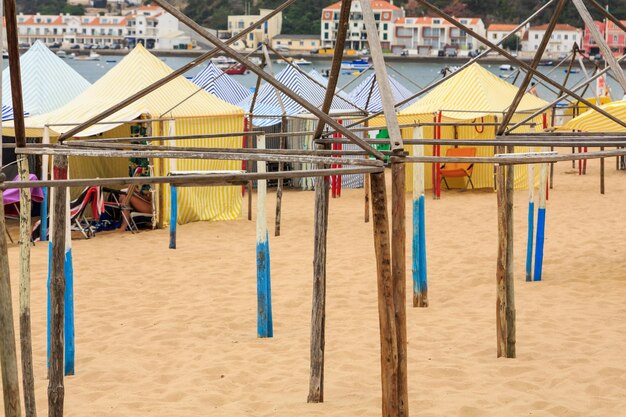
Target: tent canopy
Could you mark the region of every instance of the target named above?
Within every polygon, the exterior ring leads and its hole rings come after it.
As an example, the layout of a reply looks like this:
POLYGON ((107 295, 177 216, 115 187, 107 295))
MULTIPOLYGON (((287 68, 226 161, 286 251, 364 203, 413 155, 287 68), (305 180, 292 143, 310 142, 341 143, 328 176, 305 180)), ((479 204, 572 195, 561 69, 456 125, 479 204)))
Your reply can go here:
MULTIPOLYGON (((462 120, 470 120, 490 115, 500 115, 508 109, 519 89, 515 86, 501 79, 478 64, 474 63, 434 89, 424 97, 402 111, 399 115, 417 115, 422 114, 431 116, 441 111, 444 118, 462 120)), ((549 104, 547 102, 533 95, 526 93, 523 97, 517 109, 517 113, 537 110, 549 104)))
MULTIPOLYGON (((359 107, 365 109, 370 113, 375 113, 383 110, 382 101, 375 74, 371 74, 356 87, 356 88, 349 93, 349 99, 359 107)), ((411 92, 399 82, 392 77, 388 77, 394 101, 395 104, 411 96, 411 92)))
POLYGON ((250 91, 229 75, 225 73, 214 64, 213 62, 209 61, 208 65, 192 79, 193 83, 203 88, 208 92, 229 103, 236 104, 244 100, 250 93, 250 91))
MULTIPOLYGON (((91 84, 60 58, 50 51, 44 43, 38 40, 20 58, 23 104, 25 113, 32 115, 38 115, 52 111, 66 104, 88 88, 91 84)), ((2 120, 9 120, 13 118, 10 74, 8 66, 2 73, 2 95, 3 109, 2 120), (4 108, 8 106, 10 110, 4 108)))
MULTIPOLYGON (((578 130, 586 132, 610 132, 608 133, 626 132, 626 128, 618 124, 592 109, 590 109, 559 128, 559 130, 578 130)), ((611 102, 599 107, 620 120, 626 120, 626 100, 611 102)))
MULTIPOLYGON (((174 71, 147 50, 139 43, 130 53, 100 79, 72 101, 57 110, 38 116, 30 117, 25 120, 28 137, 42 136, 44 126, 49 124, 52 136, 69 131, 74 125, 65 125, 85 122, 102 111, 113 106, 169 74, 174 71)), ((80 133, 79 137, 93 136, 113 129, 126 121, 133 120, 143 114, 149 114, 152 118, 167 117, 201 117, 243 115, 242 109, 218 98, 205 91, 198 92, 198 86, 183 77, 178 77, 168 83, 103 120, 110 123, 94 125, 80 133)), ((11 135, 11 123, 6 126, 5 134, 11 135)))
MULTIPOLYGON (((298 95, 317 107, 321 107, 325 96, 326 88, 319 85, 291 66, 288 66, 276 75, 276 79, 298 95)), ((280 123, 283 114, 277 94, 277 90, 272 86, 266 83, 259 90, 253 113, 253 125, 260 127, 271 126, 280 123), (258 118, 254 116, 265 116, 258 118)), ((358 108, 351 104, 348 97, 345 93, 338 93, 344 100, 334 97, 331 107, 331 114, 362 113, 358 108)), ((279 93, 285 108, 285 116, 291 116, 308 113, 304 108, 282 93, 279 93)), ((239 105, 249 112, 254 94, 251 94, 239 105)), ((314 74, 310 76, 325 85, 327 84, 324 80, 314 74)))

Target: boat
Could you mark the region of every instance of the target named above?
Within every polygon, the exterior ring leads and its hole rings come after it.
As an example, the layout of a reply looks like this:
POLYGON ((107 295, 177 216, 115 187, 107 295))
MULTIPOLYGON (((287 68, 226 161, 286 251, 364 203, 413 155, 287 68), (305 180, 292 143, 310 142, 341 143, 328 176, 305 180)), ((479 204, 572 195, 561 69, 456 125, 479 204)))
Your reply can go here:
POLYGON ((3 49, 2 55, 3 59, 9 59, 9 56, 8 51, 4 50, 3 49))
POLYGON ((566 73, 570 72, 569 73, 575 74, 576 73, 580 73, 580 69, 574 68, 572 68, 568 71, 568 69, 564 69, 564 72, 566 73))
POLYGON ((241 64, 237 64, 235 65, 223 70, 226 74, 233 75, 239 75, 244 74, 247 69, 247 67, 241 64))
POLYGON ((220 69, 225 70, 239 63, 235 59, 229 58, 225 56, 219 56, 217 57, 211 58, 211 62, 217 67, 220 69))
POLYGON ((538 63, 538 66, 553 66, 554 64, 552 60, 543 60, 538 63))
POLYGON ((369 68, 370 66, 369 59, 367 58, 360 58, 362 59, 357 59, 350 61, 343 61, 341 64, 341 70, 361 70, 361 71, 369 68))
POLYGON ((296 65, 310 65, 312 64, 311 61, 307 61, 306 59, 302 58, 294 60, 291 62, 296 65))
POLYGON ((74 59, 76 56, 76 54, 74 53, 69 53, 71 54, 67 55, 67 58, 70 59, 74 59))
POLYGON ((56 52, 56 55, 60 58, 66 58, 67 56, 66 52, 62 50, 60 50, 56 52))
POLYGON ((116 63, 117 61, 113 59, 108 59, 104 62, 109 63, 116 63))
POLYGON ((275 61, 277 65, 278 64, 285 64, 293 62, 293 58, 288 58, 284 59, 278 59, 275 61))
POLYGON ((89 55, 80 55, 75 57, 75 60, 80 61, 99 61, 101 56, 98 54, 92 51, 91 50, 89 55))
POLYGON ((515 68, 511 65, 509 64, 503 64, 499 66, 499 69, 502 71, 511 71, 515 68))
POLYGON ((261 58, 253 56, 251 57, 249 57, 248 60, 253 64, 259 66, 263 63, 262 62, 261 58))

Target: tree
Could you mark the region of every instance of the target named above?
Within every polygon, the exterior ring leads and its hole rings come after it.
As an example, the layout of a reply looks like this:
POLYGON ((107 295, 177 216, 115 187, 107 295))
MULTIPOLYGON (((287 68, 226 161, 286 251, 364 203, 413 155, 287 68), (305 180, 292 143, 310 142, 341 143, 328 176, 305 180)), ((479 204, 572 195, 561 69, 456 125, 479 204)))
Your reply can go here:
POLYGON ((517 35, 512 35, 503 41, 502 46, 503 48, 514 51, 519 51, 521 48, 521 40, 519 36, 517 35))

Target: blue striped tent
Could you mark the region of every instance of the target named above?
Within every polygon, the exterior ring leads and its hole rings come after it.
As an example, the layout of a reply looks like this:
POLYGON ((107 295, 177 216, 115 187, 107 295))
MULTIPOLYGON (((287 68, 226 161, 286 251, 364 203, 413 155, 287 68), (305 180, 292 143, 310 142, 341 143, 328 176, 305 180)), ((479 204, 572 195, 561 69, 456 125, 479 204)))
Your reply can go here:
MULTIPOLYGON (((2 121, 14 120, 13 119, 13 110, 12 106, 7 105, 3 104, 2 107, 2 121)), ((29 116, 28 112, 24 112, 24 116, 29 116)))
MULTIPOLYGON (((371 74, 354 89, 350 92, 349 96, 350 100, 358 106, 364 108, 367 106, 366 110, 370 113, 375 113, 383 110, 379 89, 375 74, 371 74)), ((413 94, 399 82, 392 77, 388 77, 392 91, 394 103, 404 100, 413 94)))
MULTIPOLYGON (((320 107, 324 100, 326 89, 313 81, 290 65, 277 74, 276 79, 315 106, 320 107)), ((264 84, 259 91, 253 112, 253 125, 259 127, 271 126, 280 123, 283 115, 275 88, 268 84, 264 84)), ((347 94, 339 93, 343 100, 335 97, 331 106, 331 114, 361 113, 358 108, 350 103, 347 94)), ((281 98, 285 108, 285 116, 293 116, 308 113, 305 109, 285 95, 280 93, 281 98)), ((251 106, 253 93, 239 104, 245 110, 249 112, 251 106)))
MULTIPOLYGON (((29 50, 20 57, 21 76, 22 82, 23 104, 25 113, 32 116, 46 113, 61 107, 76 97, 89 87, 91 84, 60 58, 50 51, 42 41, 36 41, 29 50)), ((12 101, 9 68, 7 67, 2 74, 2 103, 6 103, 2 106, 2 120, 13 120, 13 111, 9 105, 12 101)))
POLYGON ((209 62, 205 68, 192 79, 193 83, 203 88, 208 92, 227 102, 234 104, 242 102, 250 93, 248 89, 242 85, 231 76, 226 74, 213 63, 209 62))

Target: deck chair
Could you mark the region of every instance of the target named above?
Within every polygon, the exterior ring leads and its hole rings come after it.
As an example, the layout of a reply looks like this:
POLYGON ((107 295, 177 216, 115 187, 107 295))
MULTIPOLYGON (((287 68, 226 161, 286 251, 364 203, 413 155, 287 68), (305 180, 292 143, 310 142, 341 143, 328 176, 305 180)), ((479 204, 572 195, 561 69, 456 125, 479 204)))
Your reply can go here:
MULTIPOLYGON (((473 163, 446 163, 441 166, 440 171, 441 181, 445 183, 447 189, 450 189, 446 178, 462 178, 467 177, 468 180, 465 185, 464 189, 467 189, 469 184, 474 190, 474 186, 472 182, 473 163)), ((446 157, 474 157, 476 154, 476 147, 467 147, 465 148, 449 148, 446 152, 446 157)))
MULTIPOLYGON (((20 210, 20 190, 16 188, 8 189, 3 191, 3 197, 5 209, 5 217, 7 218, 19 220, 20 210)), ((37 188, 31 188, 31 203, 41 203, 43 200, 43 190, 38 186, 37 188)), ((29 181, 37 181, 38 179, 36 175, 31 173, 29 176, 29 181)), ((6 231, 7 235, 12 243, 15 243, 7 228, 6 231)), ((20 181, 19 175, 12 180, 15 181, 20 181)))

